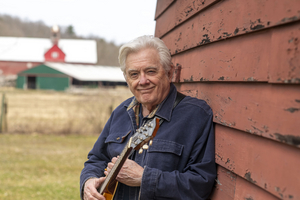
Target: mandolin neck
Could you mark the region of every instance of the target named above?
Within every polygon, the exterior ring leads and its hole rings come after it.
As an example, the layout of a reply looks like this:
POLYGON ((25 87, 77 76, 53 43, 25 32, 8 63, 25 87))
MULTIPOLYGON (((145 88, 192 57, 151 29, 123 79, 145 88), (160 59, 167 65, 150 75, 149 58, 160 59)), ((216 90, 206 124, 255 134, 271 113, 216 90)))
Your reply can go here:
MULTIPOLYGON (((101 194, 111 192, 109 193, 113 194, 113 191, 111 191, 112 186, 116 183, 116 178, 123 165, 126 160, 134 150, 141 149, 141 148, 146 149, 148 148, 148 145, 144 145, 155 137, 157 131, 158 131, 160 118, 156 117, 152 120, 151 120, 139 128, 129 140, 128 142, 119 156, 113 167, 109 173, 106 177, 105 181, 104 181, 99 190, 100 195, 101 194)), ((149 144, 151 145, 151 141, 149 144)))
POLYGON ((115 180, 124 163, 131 153, 133 149, 134 148, 130 147, 131 142, 131 138, 129 141, 119 156, 119 157, 115 163, 109 174, 107 176, 105 180, 101 186, 99 190, 99 193, 102 194, 106 191, 110 183, 115 180))

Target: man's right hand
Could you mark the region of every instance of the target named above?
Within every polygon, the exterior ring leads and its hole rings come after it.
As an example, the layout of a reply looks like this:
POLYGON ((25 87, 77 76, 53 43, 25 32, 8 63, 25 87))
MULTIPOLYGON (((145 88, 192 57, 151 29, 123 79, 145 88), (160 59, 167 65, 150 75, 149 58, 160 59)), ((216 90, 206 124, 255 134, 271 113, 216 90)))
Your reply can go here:
POLYGON ((86 181, 84 187, 84 192, 83 196, 84 200, 105 200, 105 197, 100 194, 97 190, 104 181, 105 179, 105 177, 100 177, 102 178, 92 178, 86 181))

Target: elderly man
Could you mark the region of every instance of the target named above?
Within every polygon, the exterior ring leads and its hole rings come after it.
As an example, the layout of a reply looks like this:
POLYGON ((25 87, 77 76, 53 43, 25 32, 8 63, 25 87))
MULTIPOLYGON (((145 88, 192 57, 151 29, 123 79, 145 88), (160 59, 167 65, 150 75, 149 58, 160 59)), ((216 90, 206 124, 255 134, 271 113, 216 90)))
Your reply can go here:
POLYGON ((210 194, 216 175, 216 168, 214 158, 214 133, 212 119, 213 115, 212 111, 205 101, 187 96, 182 99, 171 81, 174 68, 171 62, 171 57, 168 49, 160 39, 150 36, 142 36, 122 46, 119 53, 119 62, 129 87, 134 96, 121 104, 114 110, 94 146, 88 155, 88 159, 81 173, 81 199, 106 199, 97 191, 108 176, 129 139, 139 127, 155 117, 159 118, 162 122, 153 140, 153 144, 140 154, 135 151, 125 162, 116 178, 118 184, 113 199, 121 200, 150 199, 206 199, 210 194))

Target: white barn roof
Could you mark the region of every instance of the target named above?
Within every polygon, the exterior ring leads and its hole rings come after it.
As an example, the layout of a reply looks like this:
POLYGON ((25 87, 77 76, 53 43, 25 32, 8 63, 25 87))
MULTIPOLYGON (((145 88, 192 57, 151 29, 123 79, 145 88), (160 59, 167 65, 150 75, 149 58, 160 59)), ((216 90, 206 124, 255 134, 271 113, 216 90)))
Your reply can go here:
POLYGON ((126 82, 123 73, 119 67, 104 66, 86 65, 72 64, 58 63, 54 63, 49 62, 45 63, 45 65, 51 68, 61 72, 67 75, 77 79, 81 81, 101 81, 120 82, 126 82))
MULTIPOLYGON (((50 39, 38 38, 10 37, 0 37, 0 61, 6 61, 29 62, 44 62, 44 54, 53 46, 50 39)), ((96 41, 92 40, 84 40, 64 39, 60 39, 58 45, 59 47, 66 55, 65 61, 72 63, 80 63, 95 64, 97 61, 97 46, 96 41)))

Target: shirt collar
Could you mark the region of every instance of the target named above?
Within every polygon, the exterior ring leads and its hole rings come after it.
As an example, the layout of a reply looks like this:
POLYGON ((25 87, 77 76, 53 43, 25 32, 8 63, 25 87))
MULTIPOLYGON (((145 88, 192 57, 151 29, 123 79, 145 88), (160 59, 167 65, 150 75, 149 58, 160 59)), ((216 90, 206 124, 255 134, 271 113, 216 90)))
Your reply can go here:
MULTIPOLYGON (((170 89, 169 93, 162 103, 159 104, 156 109, 151 112, 148 116, 150 118, 151 118, 156 115, 157 116, 164 119, 165 120, 170 121, 171 119, 172 111, 174 103, 176 98, 177 92, 177 90, 173 83, 170 84, 170 89)), ((136 106, 140 103, 135 99, 137 98, 134 97, 129 105, 128 104, 127 111, 131 109, 135 110, 138 106, 136 106)))

